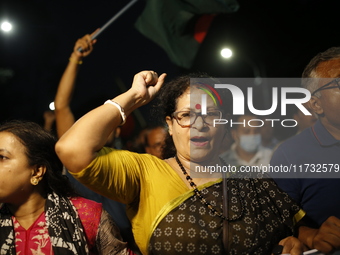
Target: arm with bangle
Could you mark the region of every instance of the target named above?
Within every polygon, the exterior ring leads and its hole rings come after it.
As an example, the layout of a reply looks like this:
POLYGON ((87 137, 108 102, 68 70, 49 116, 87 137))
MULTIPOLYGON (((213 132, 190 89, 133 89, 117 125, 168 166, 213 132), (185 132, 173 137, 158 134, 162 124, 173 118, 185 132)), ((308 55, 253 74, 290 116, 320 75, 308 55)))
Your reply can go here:
POLYGON ((126 115, 124 110, 120 105, 120 104, 112 100, 108 100, 103 104, 110 104, 116 107, 119 111, 122 119, 122 123, 119 125, 122 126, 125 124, 126 120, 126 115))
POLYGON ((125 118, 134 110, 141 106, 146 104, 153 99, 163 84, 166 74, 163 74, 158 77, 157 73, 150 71, 142 71, 134 76, 132 87, 124 93, 112 99, 112 103, 106 103, 98 107, 81 117, 59 140, 56 146, 56 150, 58 155, 68 170, 75 173, 79 172, 89 164, 97 156, 97 152, 104 146, 107 139, 111 132, 117 127, 123 124, 125 118))

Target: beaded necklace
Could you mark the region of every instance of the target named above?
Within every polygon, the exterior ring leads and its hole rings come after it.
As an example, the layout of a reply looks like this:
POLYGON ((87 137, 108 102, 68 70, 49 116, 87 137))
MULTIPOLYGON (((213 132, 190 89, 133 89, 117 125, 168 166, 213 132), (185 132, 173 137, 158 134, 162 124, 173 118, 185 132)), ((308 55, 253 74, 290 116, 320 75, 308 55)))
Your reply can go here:
MULTIPOLYGON (((233 217, 229 218, 224 216, 223 213, 217 211, 203 196, 200 190, 198 190, 197 186, 193 181, 191 177, 187 172, 177 156, 176 154, 175 158, 178 164, 190 185, 193 189, 195 193, 195 194, 208 209, 215 215, 216 215, 224 220, 229 221, 234 221, 240 218, 241 218, 245 211, 245 207, 240 195, 238 191, 237 193, 239 198, 240 198, 241 202, 241 210, 240 215, 234 215, 233 217)), ((225 166, 226 164, 222 158, 219 158, 224 162, 225 166)), ((228 181, 226 180, 225 180, 223 181, 228 181)))

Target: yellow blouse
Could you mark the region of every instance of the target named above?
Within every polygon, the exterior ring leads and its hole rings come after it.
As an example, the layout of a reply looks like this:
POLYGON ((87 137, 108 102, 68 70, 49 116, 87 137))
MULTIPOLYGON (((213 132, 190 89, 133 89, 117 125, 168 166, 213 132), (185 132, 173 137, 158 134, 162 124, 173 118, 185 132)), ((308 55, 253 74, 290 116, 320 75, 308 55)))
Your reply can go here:
MULTIPOLYGON (((84 169, 80 173, 70 173, 82 183, 94 191, 109 198, 126 204, 127 215, 131 222, 133 232, 136 243, 143 254, 148 254, 148 243, 154 229, 162 218, 173 208, 174 208, 187 198, 193 195, 193 191, 189 189, 177 173, 164 161, 154 156, 147 154, 140 154, 122 150, 117 150, 105 147, 98 152, 98 156, 84 169)), ((295 220, 299 221, 305 214, 301 209, 295 216, 295 220)), ((197 188, 202 189, 217 182, 223 181, 220 179, 216 181, 207 183, 197 188)))
POLYGON ((147 154, 140 154, 122 150, 117 150, 105 147, 99 151, 98 155, 89 166, 78 173, 70 173, 82 183, 94 191, 111 199, 127 204, 127 215, 131 222, 133 234, 136 242, 140 250, 143 254, 148 254, 147 248, 148 242, 152 232, 153 227, 158 216, 164 206, 174 199, 185 193, 192 192, 173 169, 164 161, 154 156, 147 154))

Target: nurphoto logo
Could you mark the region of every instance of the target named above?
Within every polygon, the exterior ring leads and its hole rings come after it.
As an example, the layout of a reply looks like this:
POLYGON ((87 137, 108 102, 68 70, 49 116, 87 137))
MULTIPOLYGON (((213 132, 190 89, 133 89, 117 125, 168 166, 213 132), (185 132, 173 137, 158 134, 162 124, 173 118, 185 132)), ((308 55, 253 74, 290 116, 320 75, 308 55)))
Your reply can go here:
MULTIPOLYGON (((259 116, 269 116, 280 108, 280 116, 287 116, 287 105, 294 105, 305 115, 312 115, 303 104, 309 101, 311 94, 308 90, 299 86, 298 79, 294 79, 294 82, 289 78, 289 85, 295 84, 295 87, 275 87, 275 84, 278 79, 266 79, 266 81, 270 81, 271 86, 271 98, 266 98, 262 100, 271 100, 269 108, 263 109, 258 109, 253 105, 257 98, 254 94, 254 87, 244 87, 245 81, 244 79, 239 79, 241 86, 227 83, 229 79, 225 78, 220 81, 222 82, 226 81, 226 83, 217 83, 212 85, 213 88, 219 90, 223 89, 228 90, 232 97, 232 116, 245 115, 245 107, 253 114, 259 116), (298 98, 290 97, 293 95, 298 98), (245 105, 245 99, 247 103, 247 105, 245 105)), ((262 127, 266 122, 270 122, 273 128, 277 123, 284 127, 295 127, 299 123, 294 119, 286 119, 270 118, 252 119, 247 121, 243 120, 242 122, 236 122, 231 119, 222 119, 214 119, 214 125, 230 125, 231 128, 235 125, 240 125, 252 127, 262 127)), ((208 94, 203 94, 201 100, 202 110, 202 115, 207 115, 207 100, 208 94)), ((204 79, 199 79, 203 85, 207 81, 205 77, 204 79)), ((260 90, 260 87, 255 87, 255 89, 260 90)), ((278 83, 282 84, 282 81, 278 83)))

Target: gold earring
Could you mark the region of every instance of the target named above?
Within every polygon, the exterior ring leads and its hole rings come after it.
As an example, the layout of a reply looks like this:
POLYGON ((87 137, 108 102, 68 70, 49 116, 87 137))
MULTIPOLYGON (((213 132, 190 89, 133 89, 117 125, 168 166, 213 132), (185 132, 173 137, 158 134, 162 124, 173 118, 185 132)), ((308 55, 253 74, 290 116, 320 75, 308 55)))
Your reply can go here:
POLYGON ((35 186, 38 185, 39 181, 39 179, 37 178, 31 178, 31 184, 35 186))

